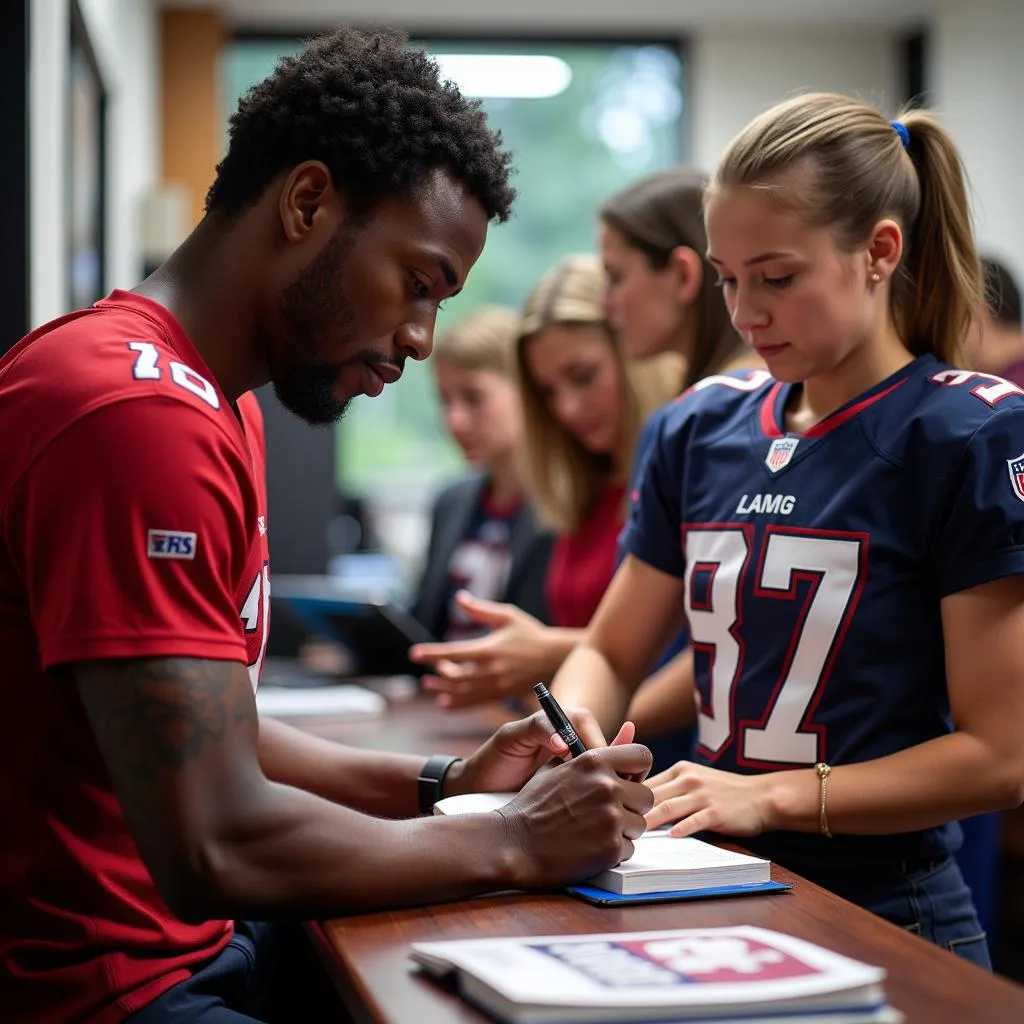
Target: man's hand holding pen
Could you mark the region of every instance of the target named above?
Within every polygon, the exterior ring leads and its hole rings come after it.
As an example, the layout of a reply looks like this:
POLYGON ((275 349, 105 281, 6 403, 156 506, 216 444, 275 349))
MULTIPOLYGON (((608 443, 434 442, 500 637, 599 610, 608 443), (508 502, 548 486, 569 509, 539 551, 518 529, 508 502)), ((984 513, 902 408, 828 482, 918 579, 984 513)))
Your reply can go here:
MULTIPOLYGON (((566 741, 556 732, 548 715, 543 710, 503 727, 468 759, 453 766, 444 786, 446 795, 464 792, 517 791, 517 796, 497 813, 503 822, 502 841, 509 854, 509 870, 512 886, 526 888, 557 886, 586 878, 633 855, 633 840, 645 833, 645 815, 652 805, 653 793, 642 781, 652 766, 649 749, 633 742, 633 724, 626 723, 610 745, 585 750, 570 758, 566 741), (552 767, 537 771, 538 764, 554 760, 552 767)), ((579 736, 592 736, 597 728, 588 711, 569 711, 566 716, 579 736)))

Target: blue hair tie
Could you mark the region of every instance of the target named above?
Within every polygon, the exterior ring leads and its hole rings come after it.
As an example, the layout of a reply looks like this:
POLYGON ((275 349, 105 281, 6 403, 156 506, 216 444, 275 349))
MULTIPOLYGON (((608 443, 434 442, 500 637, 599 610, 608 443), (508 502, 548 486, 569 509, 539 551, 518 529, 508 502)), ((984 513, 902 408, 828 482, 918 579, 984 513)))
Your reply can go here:
POLYGON ((900 121, 890 121, 892 127, 900 137, 904 150, 909 151, 910 145, 910 133, 906 126, 900 121))

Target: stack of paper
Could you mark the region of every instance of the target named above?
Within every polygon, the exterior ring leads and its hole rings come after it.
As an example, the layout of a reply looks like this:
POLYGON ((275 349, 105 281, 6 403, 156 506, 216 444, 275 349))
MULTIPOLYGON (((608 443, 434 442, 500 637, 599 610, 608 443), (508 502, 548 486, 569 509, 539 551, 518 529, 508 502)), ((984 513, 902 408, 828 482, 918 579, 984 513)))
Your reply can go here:
POLYGON ((410 956, 435 977, 455 976, 461 995, 485 1011, 510 1024, 609 1024, 630 1021, 757 1021, 761 1024, 829 1022, 833 1024, 898 1024, 903 1016, 887 1004, 882 984, 886 972, 793 937, 750 926, 729 928, 413 943, 410 956))
POLYGON ((335 684, 306 688, 275 686, 260 686, 256 693, 256 702, 259 715, 277 718, 300 718, 326 716, 354 719, 380 716, 386 711, 387 705, 386 699, 378 693, 359 686, 347 684, 335 684))
POLYGON ((722 849, 694 838, 674 838, 665 833, 647 833, 634 842, 634 854, 628 860, 589 879, 588 885, 623 894, 639 894, 674 890, 707 889, 739 885, 751 885, 770 881, 770 861, 722 849))

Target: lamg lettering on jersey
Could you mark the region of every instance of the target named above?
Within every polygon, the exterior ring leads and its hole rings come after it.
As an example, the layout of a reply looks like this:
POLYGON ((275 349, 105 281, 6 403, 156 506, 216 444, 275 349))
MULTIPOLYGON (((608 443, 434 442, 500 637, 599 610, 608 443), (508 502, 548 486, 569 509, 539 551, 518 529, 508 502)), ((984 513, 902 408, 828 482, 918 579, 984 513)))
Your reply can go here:
POLYGON ((790 462, 799 442, 799 438, 787 437, 773 439, 764 462, 772 473, 778 472, 790 462))
POLYGON ((762 493, 751 496, 743 494, 735 510, 737 514, 775 514, 788 515, 792 513, 796 503, 796 498, 792 495, 786 495, 762 493))
POLYGON ((194 560, 196 551, 197 534, 193 532, 150 529, 147 535, 147 556, 152 559, 165 559, 194 560))
POLYGON ((1006 460, 1011 483, 1015 496, 1024 503, 1024 451, 1021 454, 1011 459, 1006 460))

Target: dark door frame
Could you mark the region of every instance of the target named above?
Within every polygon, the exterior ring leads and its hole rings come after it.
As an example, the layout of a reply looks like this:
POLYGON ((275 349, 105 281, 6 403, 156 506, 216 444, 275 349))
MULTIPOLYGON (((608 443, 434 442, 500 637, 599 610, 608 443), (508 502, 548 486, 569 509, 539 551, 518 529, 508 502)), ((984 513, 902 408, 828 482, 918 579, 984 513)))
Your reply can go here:
POLYGON ((29 326, 29 257, 30 247, 29 228, 29 86, 30 0, 5 0, 0 6, 0 97, 0 136, 4 141, 4 157, 0 162, 0 222, 3 226, 4 239, 0 259, 0 356, 26 334, 29 326))

